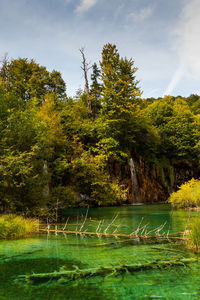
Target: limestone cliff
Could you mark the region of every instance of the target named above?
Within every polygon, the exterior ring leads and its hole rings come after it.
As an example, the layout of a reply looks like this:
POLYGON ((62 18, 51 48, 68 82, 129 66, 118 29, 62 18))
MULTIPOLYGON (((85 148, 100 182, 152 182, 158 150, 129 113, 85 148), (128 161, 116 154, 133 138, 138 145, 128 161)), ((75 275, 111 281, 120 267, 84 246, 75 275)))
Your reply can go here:
POLYGON ((186 181, 190 180, 192 177, 196 178, 200 178, 200 169, 199 165, 193 165, 186 160, 180 160, 175 162, 163 161, 157 163, 153 163, 147 162, 144 158, 140 157, 133 157, 128 160, 127 164, 121 164, 117 162, 113 163, 112 169, 111 171, 114 177, 119 178, 120 182, 125 185, 128 189, 128 203, 157 203, 166 202, 168 198, 170 193, 176 190, 182 184, 186 181))

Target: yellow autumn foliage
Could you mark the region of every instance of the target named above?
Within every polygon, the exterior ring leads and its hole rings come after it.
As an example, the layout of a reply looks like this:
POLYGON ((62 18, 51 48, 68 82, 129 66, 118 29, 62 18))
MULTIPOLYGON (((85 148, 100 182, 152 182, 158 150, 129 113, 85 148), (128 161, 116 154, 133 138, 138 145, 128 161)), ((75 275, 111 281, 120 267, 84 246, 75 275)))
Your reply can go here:
POLYGON ((52 96, 51 95, 47 95, 45 100, 42 105, 39 112, 38 111, 38 115, 46 125, 46 126, 49 130, 48 138, 50 146, 55 145, 59 145, 64 143, 66 139, 63 132, 60 116, 58 114, 55 109, 55 104, 52 96))
POLYGON ((192 178, 191 180, 187 182, 180 186, 179 190, 176 192, 172 193, 169 199, 169 202, 173 204, 176 207, 180 208, 195 207, 199 207, 200 205, 200 180, 199 180, 192 178))

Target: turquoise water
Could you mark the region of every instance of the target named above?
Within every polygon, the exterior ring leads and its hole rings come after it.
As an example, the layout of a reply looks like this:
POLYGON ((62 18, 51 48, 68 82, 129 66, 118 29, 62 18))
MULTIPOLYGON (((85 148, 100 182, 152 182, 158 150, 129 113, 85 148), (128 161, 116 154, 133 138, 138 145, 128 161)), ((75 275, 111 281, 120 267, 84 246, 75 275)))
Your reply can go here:
MULTIPOLYGON (((121 238, 72 235, 67 235, 50 233, 33 236, 24 239, 0 241, 0 299, 46 299, 135 299, 200 299, 200 271, 198 262, 190 264, 189 267, 175 267, 159 270, 155 269, 146 271, 140 271, 132 274, 114 275, 105 277, 99 276, 77 280, 63 284, 55 281, 47 282, 31 285, 16 281, 17 276, 21 274, 44 273, 56 271, 64 265, 66 269, 73 270, 75 265, 81 269, 112 265, 117 266, 124 263, 129 264, 150 262, 155 260, 172 259, 183 257, 194 257, 198 259, 198 255, 185 250, 183 245, 156 242, 152 244, 140 241, 120 243, 124 240, 121 238), (166 247, 169 250, 161 250, 166 247)), ((108 232, 113 232, 117 227, 119 233, 130 233, 137 229, 139 223, 143 226, 148 224, 148 231, 166 222, 162 232, 176 232, 184 230, 189 216, 188 212, 183 210, 171 212, 170 205, 154 205, 152 206, 130 206, 106 208, 90 209, 88 213, 88 218, 83 228, 89 232, 95 231, 100 221, 104 220, 101 231, 105 230, 115 215, 119 214, 108 232)), ((80 228, 81 225, 70 225, 78 223, 82 225, 86 210, 81 210, 70 210, 62 214, 64 219, 70 215, 68 229, 80 228)), ((199 212, 191 212, 190 219, 199 217, 199 212)))

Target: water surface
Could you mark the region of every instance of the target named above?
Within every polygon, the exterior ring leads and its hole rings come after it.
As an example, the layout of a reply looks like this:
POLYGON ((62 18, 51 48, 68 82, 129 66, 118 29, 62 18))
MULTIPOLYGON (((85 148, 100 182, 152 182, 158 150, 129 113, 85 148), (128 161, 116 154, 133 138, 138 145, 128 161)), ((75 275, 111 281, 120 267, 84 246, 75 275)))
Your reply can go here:
MULTIPOLYGON (((132 274, 115 275, 106 277, 93 277, 63 284, 56 282, 40 282, 36 285, 19 284, 15 279, 21 274, 41 273, 57 271, 63 266, 71 271, 76 265, 81 269, 102 266, 116 266, 122 264, 143 263, 156 260, 173 259, 184 257, 198 257, 198 255, 184 250, 183 245, 162 243, 155 243, 151 244, 138 241, 131 243, 118 243, 124 239, 117 239, 113 237, 99 237, 93 236, 67 235, 50 233, 50 234, 42 234, 23 239, 0 241, 0 299, 24 300, 37 299, 124 299, 200 299, 200 276, 199 263, 190 264, 190 267, 173 267, 161 270, 155 270, 142 271, 132 274), (161 250, 165 248, 172 250, 161 250)), ((141 223, 141 227, 148 223, 148 231, 164 224, 163 232, 175 232, 184 231, 189 216, 188 212, 183 210, 171 212, 170 205, 152 205, 150 206, 130 206, 106 208, 90 209, 83 229, 89 232, 96 231, 100 221, 103 222, 101 231, 105 230, 113 218, 118 215, 112 227, 108 228, 108 232, 112 232, 118 228, 118 232, 131 234, 141 223)), ((69 210, 63 214, 64 220, 70 215, 69 224, 82 224, 87 210, 81 210, 69 210)), ((67 225, 67 229, 79 229, 82 225, 67 225)), ((191 212, 190 219, 199 217, 199 212, 191 212)))

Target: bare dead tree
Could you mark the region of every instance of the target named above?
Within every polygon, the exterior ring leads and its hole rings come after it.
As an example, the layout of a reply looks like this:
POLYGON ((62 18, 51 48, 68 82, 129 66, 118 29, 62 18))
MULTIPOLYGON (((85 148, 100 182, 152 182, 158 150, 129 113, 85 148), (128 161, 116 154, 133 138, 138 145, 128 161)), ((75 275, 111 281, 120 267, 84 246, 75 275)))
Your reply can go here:
POLYGON ((83 70, 84 74, 85 84, 85 88, 87 100, 89 112, 89 113, 92 117, 93 112, 92 111, 92 107, 91 103, 89 87, 88 78, 87 73, 88 75, 88 70, 91 69, 92 66, 88 66, 91 64, 87 63, 84 51, 84 47, 80 48, 79 50, 82 56, 82 64, 81 69, 83 70))

